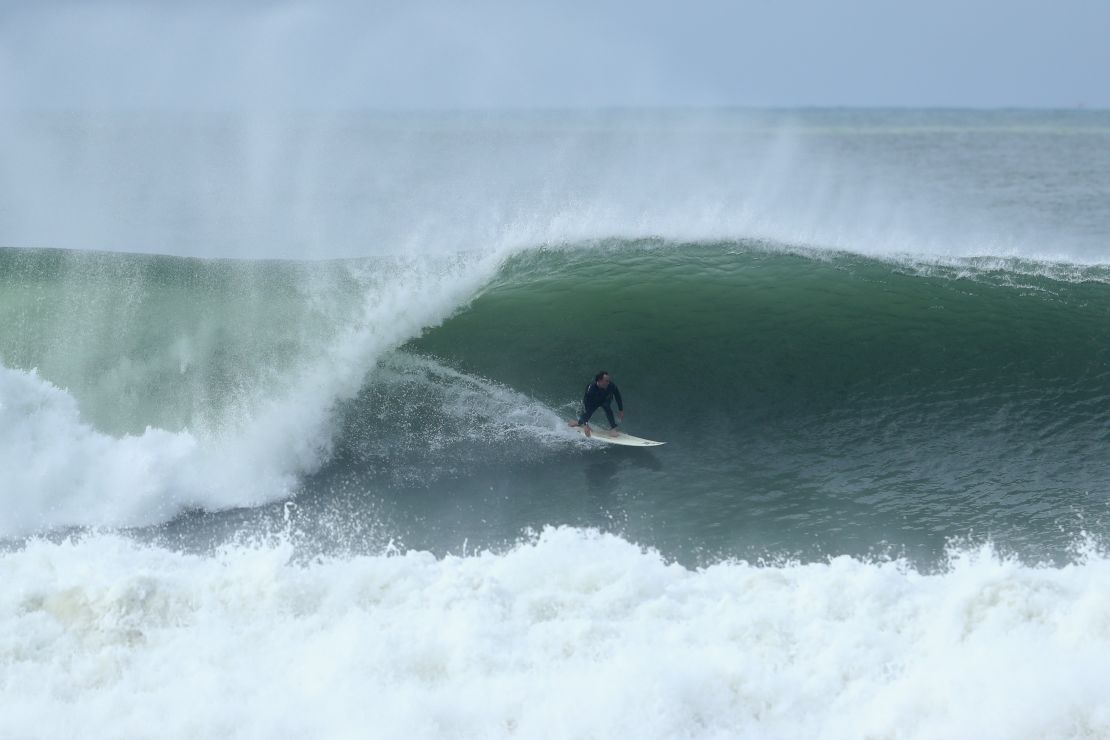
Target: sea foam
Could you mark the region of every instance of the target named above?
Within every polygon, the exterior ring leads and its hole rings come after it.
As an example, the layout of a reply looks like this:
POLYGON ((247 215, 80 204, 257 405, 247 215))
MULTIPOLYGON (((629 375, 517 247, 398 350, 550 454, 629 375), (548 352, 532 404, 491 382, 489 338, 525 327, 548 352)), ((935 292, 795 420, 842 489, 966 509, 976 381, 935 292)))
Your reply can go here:
POLYGON ((438 558, 421 551, 303 561, 289 537, 224 547, 210 556, 177 553, 106 533, 58 543, 34 540, 0 556, 0 711, 0 735, 114 737, 569 737, 932 738, 1105 737, 1110 731, 1110 706, 1103 680, 1110 655, 1110 559, 1091 551, 1064 568, 1030 567, 998 556, 988 548, 952 552, 948 566, 935 573, 921 572, 900 561, 870 562, 839 556, 819 563, 763 565, 729 561, 692 571, 614 535, 570 528, 549 528, 504 552, 438 558))

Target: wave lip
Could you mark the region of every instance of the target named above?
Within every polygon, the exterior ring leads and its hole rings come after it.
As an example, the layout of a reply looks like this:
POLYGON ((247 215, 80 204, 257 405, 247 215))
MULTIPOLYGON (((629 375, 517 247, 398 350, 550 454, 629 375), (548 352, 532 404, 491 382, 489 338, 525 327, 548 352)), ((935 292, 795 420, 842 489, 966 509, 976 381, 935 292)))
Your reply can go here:
MULTIPOLYGON (((269 274, 298 278, 296 265, 283 272, 270 263, 237 267, 265 288, 258 304, 236 297, 241 285, 226 278, 223 265, 164 258, 106 255, 98 258, 126 276, 129 292, 99 284, 96 272, 67 278, 64 269, 47 280, 52 290, 75 291, 72 299, 99 295, 107 301, 93 317, 100 334, 114 327, 123 356, 104 357, 95 342, 83 347, 95 356, 76 368, 130 368, 125 382, 100 384, 95 378, 74 391, 60 388, 40 369, 0 366, 0 473, 10 514, 0 519, 0 537, 14 537, 66 527, 128 527, 162 523, 189 509, 219 510, 268 503, 294 494, 299 478, 316 470, 330 455, 336 429, 335 406, 355 396, 379 357, 448 316, 472 297, 500 262, 498 253, 338 265, 345 283, 303 267, 314 292, 280 304, 273 296, 291 292, 269 274), (261 324, 273 333, 249 338, 259 346, 235 343, 234 326, 275 304, 285 312, 261 324), (81 413, 86 409, 132 409, 123 434, 103 430, 81 413), (157 413, 177 400, 184 423, 177 429, 142 422, 144 413, 157 413), (212 345, 175 371, 181 345, 212 345), (146 301, 130 322, 117 323, 121 304, 146 301), (140 363, 158 350, 143 342, 152 336, 169 343, 162 356, 140 363), (334 316, 316 304, 354 301, 334 316), (180 292, 196 315, 179 322, 180 292), (229 301, 245 314, 223 315, 229 301), (187 341, 199 337, 224 337, 227 341, 187 341), (221 385, 228 377, 236 381, 228 391, 221 385)), ((30 338, 8 338, 21 356, 51 360, 67 353, 49 353, 30 338)), ((71 327, 48 316, 28 329, 32 338, 45 327, 61 326, 51 345, 69 338, 71 327)), ((29 254, 35 265, 50 264, 59 255, 29 254)), ((36 316, 34 310, 16 302, 15 316, 36 316)), ((54 371, 63 375, 67 367, 57 362, 54 371)))

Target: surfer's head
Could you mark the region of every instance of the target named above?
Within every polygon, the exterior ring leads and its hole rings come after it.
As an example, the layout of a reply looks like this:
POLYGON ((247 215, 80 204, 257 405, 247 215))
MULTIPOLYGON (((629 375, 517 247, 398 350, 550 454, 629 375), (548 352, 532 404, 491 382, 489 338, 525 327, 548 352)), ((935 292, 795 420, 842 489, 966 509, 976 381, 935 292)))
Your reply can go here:
POLYGON ((595 376, 595 382, 597 386, 603 389, 609 386, 610 381, 609 374, 603 370, 598 372, 595 376))

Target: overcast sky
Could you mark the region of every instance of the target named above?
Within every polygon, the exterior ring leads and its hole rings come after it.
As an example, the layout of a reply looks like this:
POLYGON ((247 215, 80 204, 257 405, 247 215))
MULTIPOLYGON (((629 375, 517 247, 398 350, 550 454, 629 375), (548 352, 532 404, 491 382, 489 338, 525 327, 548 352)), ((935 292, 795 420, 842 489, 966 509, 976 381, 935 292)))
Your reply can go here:
POLYGON ((162 109, 294 108, 299 109, 417 109, 651 106, 925 106, 1110 108, 1110 3, 1106 0, 702 0, 621 3, 596 0, 549 2, 432 1, 332 2, 28 2, 0 1, 0 106, 5 108, 162 109))

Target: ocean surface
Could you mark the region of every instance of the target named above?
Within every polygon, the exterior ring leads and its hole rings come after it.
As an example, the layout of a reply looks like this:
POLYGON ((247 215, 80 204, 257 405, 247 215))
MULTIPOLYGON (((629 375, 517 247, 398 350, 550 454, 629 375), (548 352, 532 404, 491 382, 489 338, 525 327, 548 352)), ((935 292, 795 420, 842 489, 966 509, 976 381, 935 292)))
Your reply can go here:
POLYGON ((0 737, 1110 738, 1110 323, 1110 112, 920 110, 630 111, 595 113, 348 114, 325 116, 35 114, 0 119, 0 547, 0 737), (604 368, 621 388, 627 432, 667 443, 654 449, 606 447, 568 429, 588 381, 604 368))

